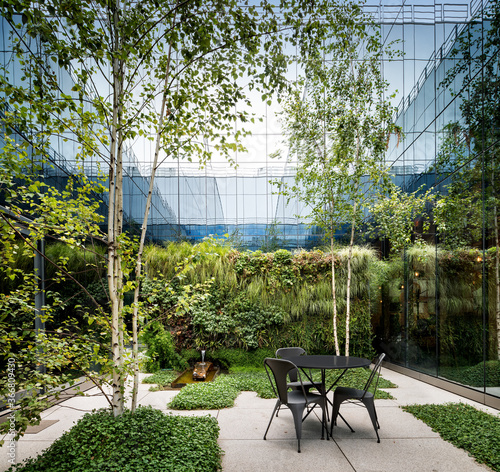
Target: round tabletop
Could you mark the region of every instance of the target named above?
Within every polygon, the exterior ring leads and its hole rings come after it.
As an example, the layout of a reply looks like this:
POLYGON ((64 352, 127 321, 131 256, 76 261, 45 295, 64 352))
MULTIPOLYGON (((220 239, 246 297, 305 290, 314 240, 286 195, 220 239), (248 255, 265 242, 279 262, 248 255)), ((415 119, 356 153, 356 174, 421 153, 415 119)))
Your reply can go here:
POLYGON ((286 358, 294 363, 297 367, 313 369, 343 369, 367 367, 372 362, 368 359, 358 357, 346 356, 324 355, 301 355, 299 356, 291 356, 286 358))

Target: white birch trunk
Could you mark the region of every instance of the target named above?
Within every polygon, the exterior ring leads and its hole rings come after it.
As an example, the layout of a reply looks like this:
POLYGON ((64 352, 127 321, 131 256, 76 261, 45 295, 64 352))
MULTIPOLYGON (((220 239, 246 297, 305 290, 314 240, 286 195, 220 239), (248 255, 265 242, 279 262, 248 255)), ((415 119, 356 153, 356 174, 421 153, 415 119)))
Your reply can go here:
MULTIPOLYGON (((123 182, 122 165, 122 148, 120 128, 122 117, 121 103, 123 87, 123 68, 118 58, 114 58, 112 63, 113 71, 113 113, 111 129, 111 141, 109 183, 110 190, 109 199, 108 226, 108 283, 111 306, 111 324, 113 372, 112 385, 112 407, 114 416, 120 416, 124 409, 123 333, 122 306, 122 298, 121 289, 122 285, 121 268, 118 244, 118 239, 122 226, 123 202, 122 186, 123 182)), ((115 51, 119 51, 118 23, 119 0, 117 1, 113 15, 114 28, 116 33, 114 47, 115 51)))
POLYGON ((348 255, 347 268, 347 273, 346 308, 346 328, 345 351, 345 355, 349 357, 350 337, 350 307, 351 309, 350 298, 351 287, 352 269, 351 265, 352 257, 352 252, 354 241, 355 226, 356 212, 356 201, 353 207, 353 217, 351 227, 351 232, 348 255))
POLYGON ((333 321, 334 339, 336 355, 340 355, 340 352, 338 340, 337 317, 337 312, 336 289, 335 266, 334 250, 333 237, 332 235, 331 240, 332 267, 332 285, 333 307, 333 321))

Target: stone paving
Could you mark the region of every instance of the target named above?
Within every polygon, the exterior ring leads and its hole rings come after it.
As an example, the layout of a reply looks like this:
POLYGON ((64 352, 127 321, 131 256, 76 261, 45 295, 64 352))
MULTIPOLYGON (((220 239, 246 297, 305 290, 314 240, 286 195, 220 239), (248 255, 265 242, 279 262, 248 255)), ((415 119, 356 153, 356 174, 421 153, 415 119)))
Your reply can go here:
MULTIPOLYGON (((388 369, 383 369, 382 376, 396 384, 398 388, 390 390, 395 400, 376 400, 376 406, 381 428, 379 432, 382 441, 378 443, 366 410, 353 405, 343 405, 341 411, 356 432, 352 434, 340 419, 333 431, 333 439, 321 441, 321 424, 312 414, 304 423, 300 454, 298 453, 293 420, 289 410, 282 409, 271 425, 266 442, 262 439, 276 400, 259 399, 254 392, 241 392, 233 408, 208 411, 171 411, 175 414, 188 415, 211 415, 217 418, 220 427, 219 444, 225 453, 223 457, 223 472, 252 472, 261 471, 278 472, 291 470, 325 472, 484 472, 492 469, 478 463, 465 452, 444 441, 426 425, 401 409, 402 405, 420 403, 466 402, 491 413, 498 414, 495 410, 388 369)), ((88 390, 86 397, 75 397, 44 411, 42 425, 32 430, 17 442, 15 460, 20 461, 40 453, 75 423, 82 416, 93 409, 107 406, 107 402, 96 389, 88 390)), ((140 384, 139 404, 149 405, 167 412, 167 404, 177 391, 150 392, 148 384, 140 384)), ((0 472, 9 468, 6 444, 0 450, 0 472)))

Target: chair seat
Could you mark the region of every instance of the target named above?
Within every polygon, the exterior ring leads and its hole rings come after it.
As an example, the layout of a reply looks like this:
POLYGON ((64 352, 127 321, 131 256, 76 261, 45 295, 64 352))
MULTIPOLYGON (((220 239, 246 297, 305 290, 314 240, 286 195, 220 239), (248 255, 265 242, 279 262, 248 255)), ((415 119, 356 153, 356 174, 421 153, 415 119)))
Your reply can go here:
POLYGON ((334 397, 341 398, 339 397, 345 398, 354 399, 352 400, 361 399, 364 395, 364 398, 369 398, 374 396, 371 392, 366 392, 363 390, 353 388, 345 387, 340 386, 335 389, 334 393, 334 397))
POLYGON ((303 384, 304 389, 316 388, 319 392, 321 388, 321 384, 317 384, 309 381, 305 381, 301 383, 300 381, 291 381, 293 382, 288 382, 287 385, 289 388, 296 389, 301 389, 303 384))
POLYGON ((301 390, 293 390, 288 393, 288 404, 305 404, 317 402, 321 402, 323 397, 319 394, 307 392, 305 396, 301 390))

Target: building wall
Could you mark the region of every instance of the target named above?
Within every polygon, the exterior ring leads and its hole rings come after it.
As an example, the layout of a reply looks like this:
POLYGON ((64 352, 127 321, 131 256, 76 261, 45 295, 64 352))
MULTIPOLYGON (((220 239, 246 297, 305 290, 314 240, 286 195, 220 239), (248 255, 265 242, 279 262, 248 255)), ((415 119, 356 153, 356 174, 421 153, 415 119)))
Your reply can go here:
POLYGON ((429 231, 423 236, 429 245, 425 250, 410 249, 403 254, 399 268, 394 270, 391 282, 381 290, 379 311, 374 317, 377 346, 388 353, 391 362, 434 377, 447 379, 482 393, 500 397, 499 331, 500 325, 497 316, 500 298, 500 286, 498 282, 498 215, 497 204, 500 136, 499 101, 499 8, 497 2, 475 2, 468 7, 467 23, 450 21, 455 11, 451 5, 436 5, 427 21, 408 25, 403 23, 385 27, 391 37, 413 38, 418 32, 427 31, 431 55, 420 75, 415 74, 418 62, 425 58, 418 53, 419 44, 408 43, 409 54, 390 70, 398 76, 405 92, 399 108, 397 121, 404 131, 404 138, 397 146, 394 138, 387 155, 396 183, 408 191, 432 189, 435 197, 431 205, 434 219, 429 231), (406 87, 408 74, 416 79, 410 91, 406 87))

